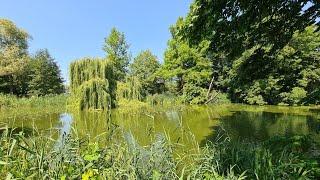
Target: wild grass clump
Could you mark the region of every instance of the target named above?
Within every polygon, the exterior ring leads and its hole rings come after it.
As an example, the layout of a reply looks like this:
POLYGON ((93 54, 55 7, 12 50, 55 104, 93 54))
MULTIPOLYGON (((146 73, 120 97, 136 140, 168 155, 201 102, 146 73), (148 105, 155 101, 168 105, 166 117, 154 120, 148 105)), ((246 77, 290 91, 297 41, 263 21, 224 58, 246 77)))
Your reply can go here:
POLYGON ((315 148, 319 150, 319 147, 316 148, 314 143, 309 136, 295 136, 293 137, 275 137, 262 143, 234 142, 227 139, 221 142, 216 142, 208 144, 203 150, 203 154, 198 158, 197 165, 194 166, 194 170, 190 172, 192 178, 206 178, 216 174, 223 175, 234 175, 238 177, 246 177, 249 179, 293 179, 320 179, 320 157, 312 152, 315 148))
POLYGON ((23 133, 18 133, 10 128, 6 128, 0 132, 0 176, 9 179, 107 179, 300 179, 319 179, 320 175, 319 158, 313 150, 319 150, 309 136, 276 137, 262 143, 234 142, 228 139, 207 144, 199 153, 177 158, 174 154, 175 144, 170 142, 164 135, 158 134, 152 138, 154 142, 147 146, 141 146, 130 132, 124 132, 120 129, 113 131, 112 139, 108 139, 107 145, 99 144, 84 137, 79 138, 75 131, 72 135, 62 134, 62 141, 57 142, 49 137, 39 136, 34 132, 32 137, 25 137, 23 133), (193 161, 184 161, 188 157, 193 161))
POLYGON ((61 107, 65 108, 66 103, 68 96, 66 95, 51 95, 35 97, 22 97, 20 98, 13 95, 6 95, 0 94, 0 109, 7 109, 12 108, 10 109, 23 108, 50 108, 61 107))
POLYGON ((93 178, 112 179, 175 179, 175 163, 172 156, 172 150, 170 146, 167 142, 164 136, 158 135, 153 143, 147 147, 143 147, 138 144, 132 136, 122 141, 111 141, 107 146, 102 146, 97 143, 91 143, 85 138, 80 138, 64 134, 63 142, 57 142, 53 139, 42 136, 35 136, 27 138, 21 133, 15 134, 8 128, 1 132, 0 143, 0 173, 1 177, 23 179, 89 179, 93 178))

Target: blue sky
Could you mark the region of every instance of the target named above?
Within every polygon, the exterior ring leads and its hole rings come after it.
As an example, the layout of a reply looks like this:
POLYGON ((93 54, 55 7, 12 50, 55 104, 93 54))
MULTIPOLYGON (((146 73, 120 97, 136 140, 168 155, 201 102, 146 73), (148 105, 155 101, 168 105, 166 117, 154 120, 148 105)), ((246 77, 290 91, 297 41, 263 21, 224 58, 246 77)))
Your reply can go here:
POLYGON ((44 0, 0 0, 0 18, 6 18, 11 20, 19 27, 27 31, 33 38, 30 42, 30 52, 33 53, 38 49, 47 48, 53 57, 55 58, 62 70, 63 77, 67 80, 68 70, 68 65, 72 60, 83 57, 101 57, 105 56, 102 47, 105 38, 113 26, 124 32, 130 45, 130 50, 133 56, 137 55, 142 50, 149 49, 162 61, 164 51, 170 37, 169 26, 174 24, 179 16, 185 16, 187 13, 192 0, 159 0, 155 1, 147 0, 137 0, 133 1, 125 0, 44 0))

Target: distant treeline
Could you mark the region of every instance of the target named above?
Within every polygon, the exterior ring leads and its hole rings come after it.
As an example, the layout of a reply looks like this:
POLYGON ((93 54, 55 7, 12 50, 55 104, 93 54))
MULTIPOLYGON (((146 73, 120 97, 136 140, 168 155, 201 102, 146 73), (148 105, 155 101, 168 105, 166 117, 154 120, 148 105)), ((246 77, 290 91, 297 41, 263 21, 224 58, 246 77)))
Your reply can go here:
POLYGON ((57 64, 46 49, 39 50, 33 55, 28 54, 28 41, 30 38, 29 34, 16 26, 13 22, 5 19, 0 19, 0 93, 5 94, 11 94, 19 96, 42 96, 50 94, 60 94, 64 92, 63 80, 61 76, 60 70, 57 64))
MULTIPOLYGON (((123 33, 114 28, 106 39, 103 48, 106 54, 103 58, 85 58, 84 61, 90 62, 94 59, 101 61, 107 61, 112 70, 112 78, 116 81, 115 86, 108 94, 113 97, 109 102, 121 101, 121 99, 145 101, 150 99, 155 102, 160 101, 167 97, 182 103, 201 104, 206 104, 228 99, 233 102, 264 105, 265 104, 305 105, 314 104, 320 104, 320 54, 319 11, 319 2, 313 0, 309 1, 242 1, 230 0, 226 1, 218 0, 213 1, 195 0, 191 5, 189 13, 183 18, 179 18, 176 24, 170 28, 172 37, 165 52, 164 63, 160 64, 156 56, 149 50, 142 51, 131 61, 129 46, 123 33)), ((16 27, 10 22, 2 19, 0 36, 1 40, 1 57, 0 92, 28 95, 32 94, 41 95, 49 93, 61 93, 63 88, 59 70, 47 51, 41 51, 32 57, 27 54, 27 40, 29 36, 23 31, 11 27, 16 27), (47 70, 43 72, 42 66, 46 66, 47 70), (21 81, 21 77, 25 80, 27 76, 29 81, 21 81), (42 85, 37 82, 49 82, 42 85)), ((93 73, 103 71, 103 66, 94 66, 88 65, 91 69, 72 70, 70 78, 76 77, 78 73, 89 73, 93 79, 98 77, 93 73)), ((98 82, 105 84, 104 80, 100 81, 90 81, 92 86, 84 89, 87 99, 91 96, 86 94, 98 87, 98 82)), ((95 94, 94 99, 100 99, 95 94)), ((93 106, 98 106, 96 101, 93 106)))

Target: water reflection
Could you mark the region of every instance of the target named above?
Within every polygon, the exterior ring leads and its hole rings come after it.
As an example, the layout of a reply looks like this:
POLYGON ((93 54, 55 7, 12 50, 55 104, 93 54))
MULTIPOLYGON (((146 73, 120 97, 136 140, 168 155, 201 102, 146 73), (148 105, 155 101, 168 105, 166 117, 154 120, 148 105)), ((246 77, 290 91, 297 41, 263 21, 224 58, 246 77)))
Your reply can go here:
POLYGON ((320 139, 320 112, 312 108, 298 108, 271 106, 249 106, 233 104, 231 105, 207 106, 187 106, 180 108, 172 108, 156 107, 152 110, 143 110, 137 111, 136 109, 132 112, 128 110, 124 112, 118 109, 112 110, 112 113, 102 112, 80 112, 78 111, 66 113, 45 113, 40 111, 28 112, 26 116, 22 111, 8 112, 1 111, 0 116, 0 127, 16 128, 16 132, 23 131, 28 135, 37 127, 37 132, 47 135, 53 134, 52 138, 57 139, 57 147, 63 144, 67 135, 72 133, 71 131, 73 127, 79 137, 89 137, 89 140, 101 143, 105 143, 112 139, 125 139, 124 135, 114 133, 118 128, 123 132, 130 132, 138 145, 145 146, 153 142, 157 134, 165 134, 170 141, 179 143, 182 148, 187 151, 197 146, 216 139, 225 131, 234 140, 262 141, 276 135, 312 134, 316 136, 320 139))
POLYGON ((216 140, 219 133, 223 131, 233 140, 240 141, 252 141, 254 142, 266 140, 273 136, 282 135, 290 136, 297 135, 306 135, 311 134, 319 136, 320 127, 320 123, 315 116, 309 115, 301 115, 284 113, 274 112, 260 112, 240 111, 236 111, 230 116, 225 116, 220 118, 220 124, 217 126, 211 126, 212 133, 204 139, 202 140, 201 144, 203 145, 207 142, 216 140))
POLYGON ((66 113, 64 113, 60 115, 59 119, 60 123, 58 128, 59 130, 59 136, 56 143, 55 147, 57 148, 62 147, 65 142, 65 141, 67 137, 70 133, 72 126, 73 119, 71 114, 66 113))

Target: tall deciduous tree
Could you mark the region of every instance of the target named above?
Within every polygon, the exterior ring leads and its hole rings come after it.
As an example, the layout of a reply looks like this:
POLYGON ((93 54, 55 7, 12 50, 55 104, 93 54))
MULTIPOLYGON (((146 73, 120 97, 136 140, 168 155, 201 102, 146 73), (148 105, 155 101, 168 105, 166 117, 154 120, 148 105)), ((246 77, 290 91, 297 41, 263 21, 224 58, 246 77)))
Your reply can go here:
MULTIPOLYGON (((315 24, 320 14, 319 2, 316 0, 299 0, 295 1, 277 0, 258 1, 250 0, 194 0, 186 18, 179 18, 176 24, 172 29, 173 40, 179 41, 184 43, 192 49, 198 49, 205 40, 209 44, 206 52, 206 56, 212 63, 213 83, 213 87, 221 91, 228 92, 233 100, 237 102, 244 102, 252 104, 276 104, 283 101, 290 103, 301 103, 308 98, 311 93, 316 98, 318 93, 314 85, 310 86, 312 92, 297 82, 303 82, 302 77, 304 73, 316 78, 317 74, 308 72, 317 70, 307 70, 310 64, 315 67, 317 66, 317 61, 315 61, 315 49, 310 54, 302 53, 297 46, 294 47, 292 43, 297 40, 297 36, 302 37, 306 27, 315 24), (288 51, 288 44, 293 48, 295 53, 291 54, 288 51), (286 68, 280 69, 285 64, 291 64, 286 68), (309 65, 305 66, 300 63, 300 61, 309 65), (297 62, 299 65, 292 64, 292 62, 297 62), (279 61, 280 56, 285 57, 279 61)), ((309 41, 299 41, 301 46, 309 47, 315 42, 309 41)), ((171 60, 179 62, 181 58, 185 59, 183 55, 170 56, 171 60)), ((316 26, 309 33, 315 40, 317 35, 313 32, 320 27, 316 26)), ((308 80, 309 84, 317 84, 317 81, 308 80)), ((318 99, 312 101, 318 103, 318 99)))
POLYGON ((206 95, 212 73, 212 64, 210 60, 207 56, 208 45, 209 45, 207 41, 203 41, 197 48, 192 48, 187 43, 174 38, 167 43, 169 44, 168 48, 165 53, 165 60, 164 65, 161 70, 161 74, 167 79, 172 80, 176 82, 176 90, 177 94, 183 95, 185 101, 193 103, 203 103, 207 100, 206 95))
POLYGON ((32 59, 29 64, 29 73, 30 79, 28 87, 28 94, 31 95, 35 95, 40 96, 38 95, 56 94, 60 94, 64 92, 64 89, 63 80, 61 76, 60 70, 57 64, 54 60, 49 53, 47 49, 43 49, 45 50, 39 50, 32 59))
POLYGON ((141 83, 145 92, 142 93, 145 94, 152 94, 159 93, 161 90, 161 85, 157 83, 157 78, 155 74, 158 70, 160 68, 160 64, 158 61, 156 56, 152 54, 153 53, 149 50, 145 50, 145 51, 140 52, 138 56, 134 59, 133 63, 130 65, 131 75, 137 77, 141 83))
POLYGON ((271 50, 267 47, 257 47, 247 51, 239 58, 235 60, 232 68, 229 73, 230 77, 230 91, 234 100, 251 104, 276 104, 280 103, 293 104, 320 104, 320 50, 320 36, 319 32, 315 32, 316 26, 311 26, 300 32, 297 31, 287 45, 278 52, 273 58, 262 56, 250 56, 253 52, 260 48, 266 51, 271 50))
POLYGON ((4 19, 0 19, 0 92, 7 93, 21 94, 21 84, 24 84, 19 80, 19 76, 22 75, 26 64, 28 60, 27 52, 28 44, 28 40, 30 37, 26 32, 19 28, 12 22, 8 20, 4 19))
POLYGON ((290 40, 294 32, 298 30, 302 31, 308 26, 316 23, 316 18, 320 16, 319 0, 296 0, 292 1, 284 0, 266 0, 262 1, 250 0, 195 0, 193 3, 187 16, 182 23, 178 24, 176 33, 180 37, 186 40, 193 45, 197 45, 204 40, 210 41, 210 51, 217 52, 225 51, 231 58, 241 55, 246 50, 258 45, 271 45, 272 52, 282 49, 290 40))
POLYGON ((105 43, 103 47, 103 49, 106 53, 107 54, 107 58, 111 61, 114 67, 115 75, 118 81, 119 80, 124 80, 126 74, 128 70, 129 60, 130 62, 130 56, 128 51, 129 47, 128 43, 126 41, 124 33, 123 33, 119 31, 115 28, 113 28, 110 33, 108 37, 105 38, 105 43))

